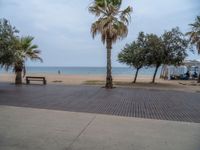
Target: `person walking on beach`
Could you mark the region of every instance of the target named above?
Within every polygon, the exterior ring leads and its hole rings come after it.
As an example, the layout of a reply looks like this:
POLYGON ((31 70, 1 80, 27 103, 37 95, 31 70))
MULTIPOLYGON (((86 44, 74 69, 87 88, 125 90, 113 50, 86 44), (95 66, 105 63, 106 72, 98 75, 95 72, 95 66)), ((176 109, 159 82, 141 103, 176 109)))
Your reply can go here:
POLYGON ((59 76, 61 73, 61 71, 59 69, 58 72, 59 76))

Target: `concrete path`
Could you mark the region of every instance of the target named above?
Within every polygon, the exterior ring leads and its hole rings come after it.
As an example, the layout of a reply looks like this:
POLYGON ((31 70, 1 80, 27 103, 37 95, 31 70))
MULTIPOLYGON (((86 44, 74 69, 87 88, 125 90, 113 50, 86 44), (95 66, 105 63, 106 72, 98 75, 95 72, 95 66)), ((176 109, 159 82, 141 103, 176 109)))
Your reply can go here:
POLYGON ((83 113, 50 110, 16 107, 4 106, 0 106, 0 150, 200 150, 200 124, 196 123, 190 123, 171 121, 154 120, 123 117, 83 113))

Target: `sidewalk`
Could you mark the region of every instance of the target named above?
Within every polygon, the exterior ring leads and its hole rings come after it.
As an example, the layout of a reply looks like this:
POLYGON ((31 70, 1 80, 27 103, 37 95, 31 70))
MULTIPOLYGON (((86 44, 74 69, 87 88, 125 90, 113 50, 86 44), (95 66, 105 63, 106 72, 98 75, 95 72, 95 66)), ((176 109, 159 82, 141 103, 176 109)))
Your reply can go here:
POLYGON ((28 108, 4 106, 0 106, 0 149, 3 150, 200 150, 200 124, 171 121, 154 120, 134 118, 103 115, 84 113, 71 112, 28 108))

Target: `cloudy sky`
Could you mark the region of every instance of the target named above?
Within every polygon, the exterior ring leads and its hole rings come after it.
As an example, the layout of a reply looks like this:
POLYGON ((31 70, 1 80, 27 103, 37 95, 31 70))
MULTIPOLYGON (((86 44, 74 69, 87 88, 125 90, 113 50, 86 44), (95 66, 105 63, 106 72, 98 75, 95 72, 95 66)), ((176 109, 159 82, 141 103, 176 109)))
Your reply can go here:
MULTIPOLYGON (((39 45, 39 47, 42 51, 42 58, 44 59, 44 63, 27 62, 29 66, 105 66, 106 62, 106 54, 105 47, 100 41, 99 37, 93 40, 90 33, 90 29, 91 23, 96 20, 92 15, 88 13, 88 7, 92 0, 0 0, 0 18, 5 18, 9 20, 12 25, 16 26, 19 31, 20 29, 20 35, 30 35, 35 37, 34 43, 39 45)), ((138 32, 143 31, 147 33, 155 33, 159 35, 163 33, 165 30, 169 30, 173 27, 179 26, 183 33, 189 30, 188 24, 193 22, 196 16, 200 14, 200 4, 199 0, 123 0, 123 8, 129 5, 133 7, 133 11, 131 24, 129 26, 129 33, 126 39, 120 41, 113 46, 113 54, 112 58, 113 62, 113 66, 122 66, 117 61, 117 55, 126 43, 132 42, 137 36, 138 32)), ((190 54, 189 58, 194 59, 199 57, 196 55, 190 54)))

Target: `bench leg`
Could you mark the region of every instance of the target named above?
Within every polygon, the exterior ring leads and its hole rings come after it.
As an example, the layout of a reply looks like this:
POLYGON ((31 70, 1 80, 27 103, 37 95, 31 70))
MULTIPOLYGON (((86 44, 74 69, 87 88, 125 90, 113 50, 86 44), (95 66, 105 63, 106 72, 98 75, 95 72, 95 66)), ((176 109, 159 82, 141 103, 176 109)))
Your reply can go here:
POLYGON ((46 80, 43 80, 43 84, 46 85, 46 80))
POLYGON ((30 84, 30 81, 28 80, 26 80, 26 84, 30 84))

